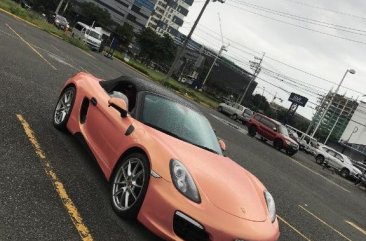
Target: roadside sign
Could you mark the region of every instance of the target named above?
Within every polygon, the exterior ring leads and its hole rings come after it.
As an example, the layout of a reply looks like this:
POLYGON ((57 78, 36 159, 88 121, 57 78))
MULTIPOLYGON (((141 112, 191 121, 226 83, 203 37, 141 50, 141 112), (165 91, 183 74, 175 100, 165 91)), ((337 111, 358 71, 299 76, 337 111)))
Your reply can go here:
POLYGON ((303 107, 305 106, 308 100, 308 98, 302 96, 295 93, 291 93, 289 98, 288 100, 293 103, 295 103, 303 107))

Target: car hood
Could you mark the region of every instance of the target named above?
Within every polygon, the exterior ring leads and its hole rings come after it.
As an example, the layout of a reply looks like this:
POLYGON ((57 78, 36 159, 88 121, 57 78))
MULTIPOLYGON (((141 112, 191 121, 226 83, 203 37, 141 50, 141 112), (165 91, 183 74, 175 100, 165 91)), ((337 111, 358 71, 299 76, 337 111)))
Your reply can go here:
MULTIPOLYGON (((268 215, 267 207, 264 197, 264 187, 254 176, 229 158, 215 154, 175 138, 154 129, 149 128, 156 140, 169 149, 172 155, 172 159, 176 159, 182 162, 187 168, 195 181, 203 202, 206 201, 211 203, 219 209, 234 216, 248 220, 261 222, 266 220, 268 215)), ((171 180, 169 175, 169 182, 171 180)))

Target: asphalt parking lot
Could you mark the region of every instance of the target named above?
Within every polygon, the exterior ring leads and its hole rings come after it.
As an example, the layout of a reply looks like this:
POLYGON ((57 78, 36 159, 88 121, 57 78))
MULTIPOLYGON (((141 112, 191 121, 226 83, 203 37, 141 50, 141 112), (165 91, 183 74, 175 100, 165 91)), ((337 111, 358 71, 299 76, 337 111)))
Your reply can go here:
MULTIPOLYGON (((64 81, 73 74, 79 71, 86 71, 105 79, 114 78, 121 75, 136 76, 146 78, 118 60, 111 60, 98 53, 87 53, 57 38, 6 15, 0 13, 0 115, 0 204, 0 240, 81 240, 80 232, 58 191, 60 182, 82 219, 82 223, 88 230, 89 240, 127 240, 149 241, 160 240, 137 222, 126 221, 118 217, 112 210, 108 194, 108 184, 99 168, 75 139, 54 129, 51 120, 53 109, 64 81), (44 169, 47 163, 52 165, 52 170, 57 176, 57 184, 44 169), (26 129, 19 119, 24 119, 29 125, 26 129), (34 140, 39 145, 37 150, 34 140), (35 139, 30 138, 31 132, 35 139)), ((262 181, 275 198, 280 222, 281 236, 280 240, 348 240, 357 241, 366 240, 366 191, 355 186, 349 181, 318 166, 310 156, 299 152, 292 158, 277 151, 269 145, 246 135, 246 128, 214 110, 202 107, 218 135, 225 140, 228 148, 226 154, 255 175, 262 181)))

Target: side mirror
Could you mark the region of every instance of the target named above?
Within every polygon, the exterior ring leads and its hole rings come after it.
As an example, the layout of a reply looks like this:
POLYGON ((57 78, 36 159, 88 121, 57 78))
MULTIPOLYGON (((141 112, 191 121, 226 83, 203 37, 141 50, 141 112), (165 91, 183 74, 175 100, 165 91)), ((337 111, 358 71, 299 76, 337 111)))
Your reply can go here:
POLYGON ((119 98, 112 98, 114 97, 110 98, 108 102, 108 106, 111 107, 115 108, 118 112, 120 112, 122 118, 128 117, 127 116, 128 112, 127 109, 127 105, 125 101, 119 98))
POLYGON ((225 142, 221 139, 218 140, 221 150, 224 151, 226 151, 226 146, 225 142))
POLYGON ((273 127, 273 131, 277 132, 277 128, 275 127, 273 127))

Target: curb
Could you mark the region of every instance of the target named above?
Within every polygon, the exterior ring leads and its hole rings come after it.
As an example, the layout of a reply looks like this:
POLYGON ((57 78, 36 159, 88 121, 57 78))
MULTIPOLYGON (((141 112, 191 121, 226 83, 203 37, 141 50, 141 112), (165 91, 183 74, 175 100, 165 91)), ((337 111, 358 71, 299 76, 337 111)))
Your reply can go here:
POLYGON ((3 9, 4 8, 0 8, 0 12, 3 12, 15 18, 28 24, 29 25, 30 25, 39 29, 41 29, 40 27, 20 17, 8 11, 3 9))

